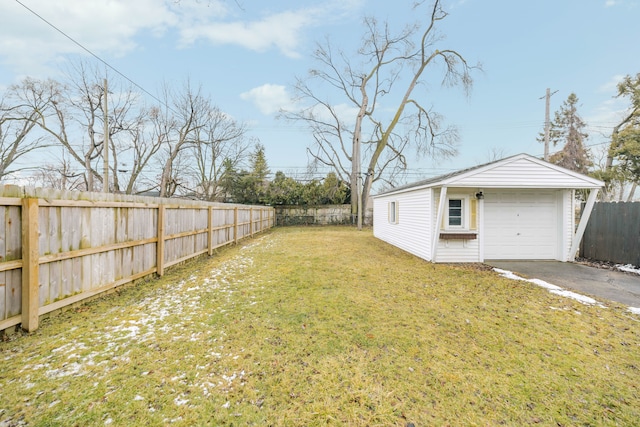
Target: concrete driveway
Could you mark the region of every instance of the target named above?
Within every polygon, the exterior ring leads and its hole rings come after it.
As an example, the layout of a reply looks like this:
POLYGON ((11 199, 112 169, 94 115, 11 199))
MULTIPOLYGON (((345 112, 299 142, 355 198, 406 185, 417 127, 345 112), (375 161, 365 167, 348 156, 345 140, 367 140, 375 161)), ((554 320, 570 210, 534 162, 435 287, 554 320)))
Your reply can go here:
POLYGON ((486 261, 485 263, 493 267, 510 271, 522 277, 530 279, 540 279, 557 286, 600 299, 606 299, 627 305, 627 306, 640 308, 640 275, 593 267, 575 263, 552 261, 486 261))

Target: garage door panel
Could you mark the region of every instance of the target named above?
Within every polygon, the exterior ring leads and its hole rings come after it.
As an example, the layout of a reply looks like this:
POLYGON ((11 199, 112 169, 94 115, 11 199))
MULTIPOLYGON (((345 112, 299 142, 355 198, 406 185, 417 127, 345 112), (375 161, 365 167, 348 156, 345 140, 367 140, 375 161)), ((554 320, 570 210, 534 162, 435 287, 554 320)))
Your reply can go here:
POLYGON ((553 259, 557 258, 558 220, 557 197, 555 192, 513 191, 490 193, 485 194, 484 219, 484 250, 486 259, 553 259))

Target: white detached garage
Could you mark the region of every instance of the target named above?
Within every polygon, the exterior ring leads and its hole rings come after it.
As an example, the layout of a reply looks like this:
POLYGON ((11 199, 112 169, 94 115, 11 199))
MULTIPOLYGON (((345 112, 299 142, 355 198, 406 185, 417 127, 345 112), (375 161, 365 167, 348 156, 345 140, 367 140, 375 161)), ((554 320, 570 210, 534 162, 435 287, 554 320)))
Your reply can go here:
POLYGON ((397 188, 373 197, 374 214, 373 225, 374 236, 424 259, 435 262, 482 262, 486 260, 550 260, 573 261, 598 192, 604 183, 598 180, 563 168, 525 154, 520 155, 397 188), (575 190, 590 190, 587 202, 576 229, 575 219, 576 207, 575 190))

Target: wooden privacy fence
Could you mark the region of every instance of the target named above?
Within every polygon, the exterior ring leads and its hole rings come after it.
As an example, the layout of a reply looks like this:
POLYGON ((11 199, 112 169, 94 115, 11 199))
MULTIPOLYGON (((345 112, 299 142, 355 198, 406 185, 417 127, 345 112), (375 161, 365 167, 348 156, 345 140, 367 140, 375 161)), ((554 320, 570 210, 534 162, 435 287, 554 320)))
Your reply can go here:
POLYGON ((165 268, 203 254, 213 255, 214 249, 275 226, 274 208, 261 206, 232 205, 179 200, 91 193, 77 193, 6 186, 0 188, 0 331, 19 324, 29 332, 38 328, 39 316, 78 302, 129 282, 154 274, 163 275, 165 268))
POLYGON ((640 266, 640 202, 598 202, 594 206, 581 243, 580 256, 594 260, 610 262, 621 264, 631 264, 635 266, 640 266))

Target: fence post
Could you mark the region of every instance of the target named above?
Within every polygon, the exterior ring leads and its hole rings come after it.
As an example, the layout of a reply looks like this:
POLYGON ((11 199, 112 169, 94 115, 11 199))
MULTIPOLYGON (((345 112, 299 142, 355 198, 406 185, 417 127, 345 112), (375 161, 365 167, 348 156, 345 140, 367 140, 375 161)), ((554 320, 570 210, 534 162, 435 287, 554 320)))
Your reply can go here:
POLYGON ((28 332, 32 332, 38 328, 39 318, 39 225, 38 220, 39 204, 37 198, 22 198, 22 290, 21 297, 22 301, 21 316, 22 328, 28 332))
POLYGON ((234 244, 237 244, 238 240, 238 207, 234 207, 234 244))
POLYGON ((254 231, 253 214, 253 209, 251 206, 250 211, 250 236, 253 237, 254 231))
POLYGON ((260 221, 259 230, 257 231, 262 232, 263 230, 263 210, 265 210, 261 208, 260 211, 260 221))
POLYGON ((213 207, 209 205, 208 212, 208 255, 211 256, 213 255, 213 207))
POLYGON ((165 206, 161 203, 158 207, 157 230, 157 276, 163 276, 164 272, 164 262, 165 232, 165 217, 166 213, 165 206))

